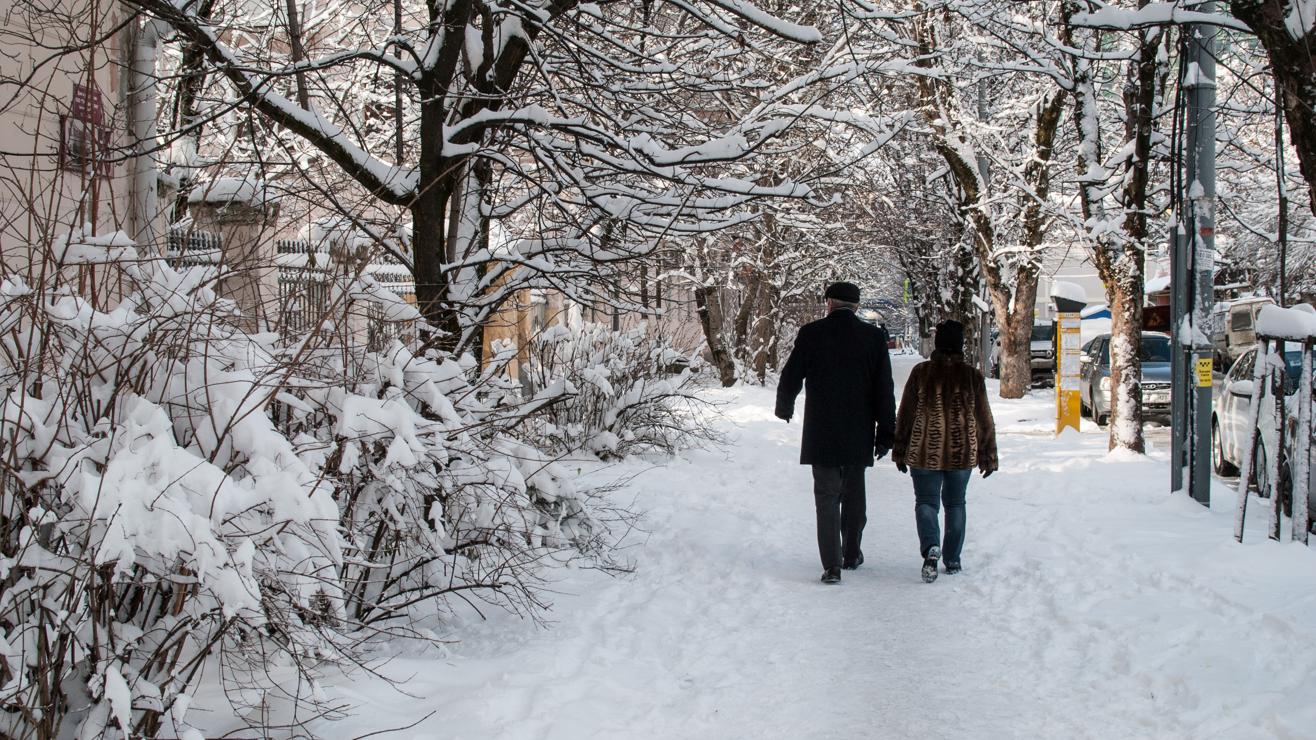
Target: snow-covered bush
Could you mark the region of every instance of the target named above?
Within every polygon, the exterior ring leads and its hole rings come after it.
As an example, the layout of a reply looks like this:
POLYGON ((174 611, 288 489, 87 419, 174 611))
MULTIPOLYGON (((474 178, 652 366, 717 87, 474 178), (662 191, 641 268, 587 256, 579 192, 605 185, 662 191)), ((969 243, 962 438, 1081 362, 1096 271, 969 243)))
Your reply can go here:
POLYGON ((688 354, 675 348, 669 337, 650 331, 646 323, 627 331, 613 331, 600 323, 584 323, 574 328, 559 325, 546 328, 530 342, 529 359, 522 371, 529 373, 532 388, 553 387, 565 379, 570 395, 546 407, 527 425, 529 436, 539 447, 563 452, 583 449, 604 458, 622 457, 637 451, 654 450, 670 454, 714 438, 714 432, 703 421, 700 407, 706 405, 695 395, 695 378, 704 362, 697 352, 688 354))
MULTIPOLYGON (((604 529, 560 466, 512 432, 566 395, 566 380, 548 385, 530 400, 502 373, 506 355, 486 366, 433 351, 419 358, 397 341, 384 353, 366 353, 326 331, 287 342, 272 334, 250 335, 233 329, 234 304, 214 292, 221 274, 209 266, 174 271, 161 260, 140 258, 124 235, 94 236, 77 231, 43 251, 49 269, 0 279, 0 596, 0 737, 200 737, 188 724, 188 706, 204 674, 220 681, 236 714, 255 725, 250 735, 271 737, 271 725, 295 726, 327 710, 313 677, 316 663, 353 660, 356 645, 380 633, 422 635, 449 611, 448 597, 532 610, 541 604, 535 587, 546 564, 588 551, 606 564, 604 529), (73 273, 128 287, 116 305, 94 304, 68 288, 73 273)), ((332 291, 338 312, 351 300, 380 301, 395 319, 415 320, 414 309, 371 281, 345 277, 332 291)))
POLYGON ((558 382, 523 402, 519 386, 498 371, 506 364, 499 360, 480 373, 468 356, 464 361, 437 353, 418 358, 396 340, 386 352, 365 354, 349 376, 357 379, 350 389, 331 383, 343 374, 332 368, 318 380, 303 374, 281 398, 285 429, 312 468, 335 486, 349 558, 342 575, 348 620, 363 626, 442 613, 444 595, 464 595, 519 609, 539 607, 533 587, 542 558, 560 549, 600 552, 603 532, 564 469, 535 448, 509 435, 508 430, 565 395, 565 382, 558 382))

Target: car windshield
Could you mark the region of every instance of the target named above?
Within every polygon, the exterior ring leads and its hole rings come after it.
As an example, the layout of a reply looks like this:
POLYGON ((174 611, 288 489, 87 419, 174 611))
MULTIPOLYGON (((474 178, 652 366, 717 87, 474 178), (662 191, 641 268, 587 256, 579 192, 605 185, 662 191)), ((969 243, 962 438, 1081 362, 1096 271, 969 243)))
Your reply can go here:
MULTIPOLYGON (((1301 350, 1286 350, 1285 355, 1285 394, 1292 394, 1297 388, 1301 370, 1301 360, 1302 354, 1301 350)), ((1316 368, 1316 354, 1313 354, 1313 368, 1316 368)), ((1312 374, 1316 377, 1316 371, 1312 374)))
POLYGON ((1141 362, 1157 362, 1166 363, 1171 362, 1171 344, 1168 337, 1160 336, 1150 336, 1144 335, 1141 344, 1141 362))
POLYGON ((1031 341, 1050 341, 1053 335, 1053 331, 1051 325, 1034 325, 1032 332, 1031 341))
MULTIPOLYGON (((1141 345, 1141 362, 1146 363, 1167 363, 1171 361, 1171 351, 1169 338, 1161 335, 1143 335, 1141 345)), ((1100 364, 1105 365, 1110 365, 1110 342, 1106 341, 1102 349, 1100 364)))

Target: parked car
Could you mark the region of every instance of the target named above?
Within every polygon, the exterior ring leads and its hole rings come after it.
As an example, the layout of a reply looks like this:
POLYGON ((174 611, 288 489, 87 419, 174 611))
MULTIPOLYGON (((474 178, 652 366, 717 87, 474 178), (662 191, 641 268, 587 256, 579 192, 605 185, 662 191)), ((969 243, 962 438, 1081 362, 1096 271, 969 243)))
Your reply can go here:
MULTIPOLYGON (((1033 383, 1053 383, 1055 370, 1054 324, 1039 324, 1033 326, 1030 338, 1030 355, 1031 379, 1033 383)), ((993 328, 991 338, 990 361, 992 378, 1000 378, 1001 341, 998 328, 993 328)))
MULTIPOLYGON (((1220 475, 1236 475, 1250 431, 1248 427, 1254 386, 1254 373, 1257 351, 1255 347, 1244 352, 1225 375, 1213 405, 1212 428, 1212 461, 1215 472, 1220 475)), ((1284 513, 1291 516, 1292 504, 1292 461, 1296 453, 1297 405, 1294 401, 1300 375, 1301 350, 1286 350, 1285 355, 1285 375, 1284 390, 1286 397, 1285 462, 1278 467, 1278 481, 1284 513)), ((1254 464, 1250 483, 1263 491, 1267 489, 1271 445, 1277 444, 1277 435, 1272 431, 1258 435, 1253 456, 1254 464)), ((1308 482, 1308 512, 1316 512, 1316 475, 1311 475, 1308 482)), ((1310 469, 1316 474, 1316 456, 1308 450, 1310 469)), ((1263 402, 1274 403, 1273 397, 1267 397, 1263 402)))
POLYGON ((1257 342, 1255 327, 1256 316, 1263 306, 1274 304, 1273 298, 1265 297, 1250 297, 1229 302, 1217 304, 1212 314, 1213 338, 1215 363, 1222 370, 1230 368, 1243 353, 1256 346, 1257 342))
POLYGON ((1039 324, 1033 326, 1030 343, 1030 361, 1032 380, 1034 384, 1039 382, 1043 384, 1054 383, 1055 365, 1055 328, 1053 324, 1039 324))
MULTIPOLYGON (((1141 360, 1142 364, 1141 383, 1143 394, 1143 417, 1169 417, 1171 403, 1171 345, 1169 337, 1161 333, 1143 332, 1141 343, 1141 360)), ((1110 417, 1110 346, 1111 334, 1104 334, 1090 340, 1080 358, 1081 365, 1079 387, 1082 410, 1089 411, 1098 424, 1105 425, 1110 417)))

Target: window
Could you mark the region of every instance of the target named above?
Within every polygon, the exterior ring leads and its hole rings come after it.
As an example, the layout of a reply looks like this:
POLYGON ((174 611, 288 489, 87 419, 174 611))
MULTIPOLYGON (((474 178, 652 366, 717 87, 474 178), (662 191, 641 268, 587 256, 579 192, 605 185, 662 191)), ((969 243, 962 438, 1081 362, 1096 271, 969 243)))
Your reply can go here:
POLYGON ((1143 335, 1141 343, 1141 360, 1145 363, 1166 363, 1171 362, 1171 345, 1168 337, 1143 335))
POLYGON ((1232 331, 1250 331, 1253 327, 1253 317, 1250 309, 1245 308, 1231 313, 1230 319, 1232 331))
POLYGON ((1051 341, 1054 334, 1052 325, 1043 324, 1041 325, 1035 325, 1032 330, 1031 341, 1051 341))
POLYGON ((1244 379, 1252 377, 1256 355, 1255 349, 1245 354, 1236 364, 1234 369, 1237 372, 1236 379, 1244 379))
POLYGON ((92 175, 107 176, 112 175, 112 165, 110 161, 110 129, 104 125, 103 101, 100 91, 75 83, 70 113, 60 117, 60 141, 59 156, 61 169, 92 175))

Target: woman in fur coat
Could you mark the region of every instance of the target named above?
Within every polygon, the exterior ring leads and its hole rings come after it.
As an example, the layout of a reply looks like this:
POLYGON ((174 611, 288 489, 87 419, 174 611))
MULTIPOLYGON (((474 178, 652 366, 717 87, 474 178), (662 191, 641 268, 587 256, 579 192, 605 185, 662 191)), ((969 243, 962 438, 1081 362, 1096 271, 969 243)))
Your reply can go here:
POLYGON ((977 467, 985 478, 998 468, 994 423, 982 374, 963 361, 963 325, 953 320, 937 325, 932 358, 914 367, 906 384, 897 415, 893 458, 901 472, 911 472, 916 496, 915 513, 923 562, 922 579, 931 584, 938 576, 938 559, 943 560, 948 575, 961 571, 960 557, 965 535, 967 485, 973 468, 977 467), (942 542, 938 522, 938 509, 945 504, 945 536, 942 542))

